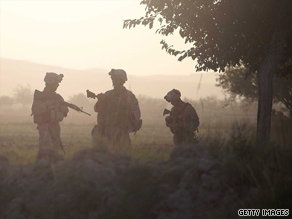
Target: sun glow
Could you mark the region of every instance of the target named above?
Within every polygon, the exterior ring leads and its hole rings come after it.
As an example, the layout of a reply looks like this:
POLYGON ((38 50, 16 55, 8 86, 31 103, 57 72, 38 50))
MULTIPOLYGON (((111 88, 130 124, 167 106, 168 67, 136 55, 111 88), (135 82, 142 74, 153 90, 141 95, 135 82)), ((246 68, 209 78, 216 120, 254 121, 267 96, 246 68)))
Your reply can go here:
MULTIPOLYGON (((171 56, 161 49, 159 42, 166 37, 154 33, 155 31, 141 26, 131 29, 123 29, 123 20, 133 18, 139 18, 145 14, 144 7, 139 5, 140 1, 113 0, 107 1, 103 0, 91 1, 6 1, 1 0, 1 7, 0 23, 1 27, 0 46, 0 57, 7 58, 33 61, 39 63, 77 69, 102 68, 106 69, 117 68, 124 68, 131 74, 143 75, 164 74, 189 74, 195 72, 193 60, 186 60, 183 62, 178 62, 176 57, 171 56)), ((182 44, 183 40, 179 37, 172 37, 174 42, 182 44)))

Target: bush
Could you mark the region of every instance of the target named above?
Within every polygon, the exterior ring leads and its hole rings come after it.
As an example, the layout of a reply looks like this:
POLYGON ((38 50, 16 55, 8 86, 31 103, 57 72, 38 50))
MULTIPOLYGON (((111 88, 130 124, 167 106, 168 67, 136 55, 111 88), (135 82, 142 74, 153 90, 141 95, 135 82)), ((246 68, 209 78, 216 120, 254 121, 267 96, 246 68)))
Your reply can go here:
POLYGON ((233 126, 228 138, 220 138, 214 141, 207 140, 207 146, 212 152, 212 154, 218 158, 222 164, 224 175, 226 173, 228 185, 233 188, 257 188, 257 198, 254 202, 255 206, 252 208, 270 208, 274 209, 281 208, 288 208, 292 206, 292 202, 291 198, 292 192, 292 148, 287 145, 281 145, 272 141, 267 145, 261 145, 257 144, 255 136, 253 135, 255 127, 251 127, 246 124, 241 124, 235 123, 233 126))

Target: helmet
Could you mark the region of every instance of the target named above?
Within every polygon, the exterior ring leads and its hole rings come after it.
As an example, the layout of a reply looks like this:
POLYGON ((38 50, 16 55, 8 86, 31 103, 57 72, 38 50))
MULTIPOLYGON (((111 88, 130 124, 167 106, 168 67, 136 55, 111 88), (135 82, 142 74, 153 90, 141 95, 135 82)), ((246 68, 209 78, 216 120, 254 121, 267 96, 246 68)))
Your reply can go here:
POLYGON ((178 99, 182 96, 181 95, 180 91, 176 89, 172 89, 172 90, 168 92, 166 96, 164 98, 166 101, 171 102, 173 100, 178 99))
POLYGON ((121 69, 111 69, 111 72, 110 70, 109 74, 113 80, 113 78, 119 78, 123 80, 123 81, 127 81, 127 75, 125 71, 121 69))
POLYGON ((45 77, 44 80, 46 83, 51 84, 56 83, 60 83, 62 80, 64 76, 62 75, 64 74, 59 74, 59 75, 53 72, 47 72, 45 77))

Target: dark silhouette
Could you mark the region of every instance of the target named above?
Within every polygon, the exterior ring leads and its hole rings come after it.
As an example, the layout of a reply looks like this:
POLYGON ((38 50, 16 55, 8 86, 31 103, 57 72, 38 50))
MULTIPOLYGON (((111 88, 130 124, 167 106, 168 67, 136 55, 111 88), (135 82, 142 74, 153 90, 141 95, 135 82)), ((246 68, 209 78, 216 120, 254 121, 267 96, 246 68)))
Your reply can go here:
MULTIPOLYGON (((141 4, 146 6, 146 16, 139 19, 124 20, 124 28, 130 28, 141 24, 147 26, 151 29, 156 21, 160 23, 160 27, 156 32, 166 36, 177 31, 186 43, 191 44, 188 50, 179 51, 170 46, 163 40, 161 41, 162 47, 170 54, 175 56, 178 55, 180 61, 187 57, 197 61, 196 67, 197 71, 204 70, 224 71, 226 66, 234 66, 241 63, 245 66, 249 67, 251 72, 258 73, 259 94, 257 128, 257 138, 264 143, 268 141, 270 136, 272 101, 273 90, 272 81, 273 76, 279 65, 283 66, 291 60, 292 54, 292 41, 287 39, 292 36, 292 1, 288 0, 239 0, 217 1, 162 1, 155 0, 151 1, 142 1, 141 4)), ((291 75, 291 70, 285 73, 291 75)))
POLYGON ((173 105, 171 111, 165 109, 162 115, 171 114, 165 118, 166 126, 168 126, 174 135, 173 140, 175 145, 178 146, 192 144, 196 143, 197 139, 194 132, 198 130, 199 122, 199 118, 196 111, 191 104, 185 102, 180 99, 181 95, 180 91, 174 89, 167 93, 164 99, 169 102, 173 105))
MULTIPOLYGON (((67 115, 69 111, 68 107, 64 104, 60 104, 65 101, 62 96, 56 93, 58 87, 63 78, 62 74, 59 75, 52 72, 48 72, 44 78, 45 84, 45 88, 41 93, 44 98, 40 98, 40 91, 36 91, 34 96, 34 100, 32 106, 32 113, 34 121, 37 125, 37 128, 39 132, 39 145, 40 149, 44 147, 53 148, 51 149, 57 150, 61 148, 65 154, 63 146, 60 136, 61 129, 59 124, 67 115)), ((41 150, 38 151, 41 152, 41 150)))
POLYGON ((104 147, 106 151, 108 147, 115 151, 118 151, 122 149, 127 149, 130 145, 131 141, 129 135, 130 132, 135 132, 141 128, 142 123, 139 105, 138 101, 133 93, 125 88, 124 84, 127 80, 127 75, 125 71, 121 69, 113 69, 108 73, 111 77, 114 89, 108 91, 103 94, 103 93, 96 95, 88 90, 87 91, 87 97, 94 98, 99 98, 94 107, 94 111, 98 113, 97 118, 98 124, 93 128, 92 132, 92 136, 94 144, 99 147, 104 147))

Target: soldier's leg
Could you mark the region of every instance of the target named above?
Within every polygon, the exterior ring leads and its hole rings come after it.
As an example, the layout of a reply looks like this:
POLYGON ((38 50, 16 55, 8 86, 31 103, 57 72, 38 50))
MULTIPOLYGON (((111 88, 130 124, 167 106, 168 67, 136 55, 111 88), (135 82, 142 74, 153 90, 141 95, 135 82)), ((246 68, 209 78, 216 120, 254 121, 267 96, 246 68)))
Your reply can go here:
POLYGON ((49 126, 49 130, 51 134, 52 138, 53 148, 56 152, 57 151, 61 149, 62 149, 63 145, 60 137, 60 133, 61 131, 59 123, 50 123, 49 126))
POLYGON ((177 146, 183 146, 184 142, 184 139, 182 135, 174 134, 173 139, 174 145, 177 146))
POLYGON ((93 143, 93 146, 98 148, 99 150, 103 151, 107 151, 107 148, 109 144, 109 141, 106 136, 103 136, 102 130, 101 126, 97 124, 98 125, 95 125, 91 132, 92 139, 93 143))
POLYGON ((196 143, 195 134, 193 133, 186 133, 185 138, 185 144, 195 144, 196 143))
MULTIPOLYGON (((119 130, 115 130, 115 131, 119 131, 113 136, 111 136, 111 143, 109 147, 110 151, 115 152, 129 152, 130 146, 130 140, 129 133, 127 132, 123 132, 119 130)), ((114 133, 113 131, 112 133, 114 133)))
POLYGON ((51 134, 49 130, 48 124, 39 124, 37 127, 37 128, 39 132, 39 145, 40 149, 42 147, 46 147, 53 148, 53 144, 51 134))
POLYGON ((130 152, 129 149, 130 151, 130 147, 131 141, 129 135, 129 134, 130 133, 126 132, 121 135, 120 144, 120 148, 122 152, 130 152))

